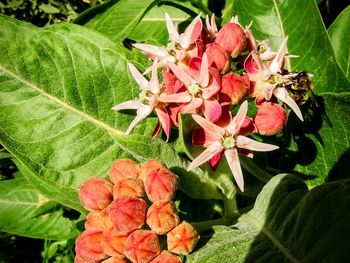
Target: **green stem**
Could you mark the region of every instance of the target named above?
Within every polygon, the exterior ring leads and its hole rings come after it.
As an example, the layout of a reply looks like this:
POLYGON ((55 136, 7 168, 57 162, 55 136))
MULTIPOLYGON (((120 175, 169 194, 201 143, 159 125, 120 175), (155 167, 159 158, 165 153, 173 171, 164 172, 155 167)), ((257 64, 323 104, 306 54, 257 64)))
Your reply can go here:
POLYGON ((191 3, 202 11, 203 13, 209 15, 207 16, 212 16, 212 12, 203 4, 202 0, 190 0, 191 3))
POLYGON ((191 222, 191 223, 198 232, 201 233, 206 232, 212 228, 213 226, 218 225, 228 225, 230 224, 230 220, 226 219, 228 218, 222 217, 224 218, 210 220, 198 222, 191 222))
POLYGON ((256 164, 253 161, 253 160, 245 156, 240 156, 240 162, 244 169, 248 171, 250 173, 255 177, 261 181, 265 183, 267 183, 273 176, 261 168, 256 164))

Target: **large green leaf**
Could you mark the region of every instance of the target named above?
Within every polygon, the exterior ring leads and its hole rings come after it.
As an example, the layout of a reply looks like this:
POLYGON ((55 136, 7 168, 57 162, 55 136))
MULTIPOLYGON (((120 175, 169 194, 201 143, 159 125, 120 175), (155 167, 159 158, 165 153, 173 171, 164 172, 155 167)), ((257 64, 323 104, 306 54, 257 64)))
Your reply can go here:
POLYGON ((343 10, 341 14, 337 17, 328 30, 337 61, 349 81, 350 79, 350 52, 349 45, 350 23, 350 6, 343 10))
POLYGON ((35 238, 62 240, 73 238, 78 235, 79 231, 75 228, 75 222, 67 218, 63 217, 63 211, 62 209, 51 211, 44 211, 53 205, 51 203, 48 199, 42 195, 31 185, 24 179, 12 179, 8 180, 0 181, 0 231, 3 231, 17 235, 35 238))
POLYGON ((322 184, 328 180, 333 180, 336 178, 344 178, 349 177, 347 172, 350 168, 350 164, 348 160, 350 160, 350 119, 348 107, 350 100, 350 93, 343 93, 339 94, 329 93, 323 93, 318 102, 318 107, 313 106, 308 112, 304 112, 305 119, 304 123, 295 120, 295 118, 289 120, 288 128, 291 134, 291 144, 288 150, 284 154, 284 165, 291 166, 296 165, 293 170, 302 174, 307 183, 310 187, 322 184), (321 112, 324 107, 325 113, 321 112))
POLYGON ((217 199, 222 197, 222 192, 227 194, 224 182, 214 180, 206 173, 198 169, 193 173, 186 173, 188 162, 180 158, 170 145, 159 139, 149 138, 155 126, 155 118, 148 118, 135 127, 134 135, 125 136, 124 132, 134 117, 134 111, 130 114, 116 112, 111 110, 112 105, 137 97, 139 89, 127 68, 128 60, 140 67, 143 60, 101 34, 73 24, 62 24, 39 29, 29 24, 19 22, 8 17, 0 16, 0 142, 24 165, 31 171, 25 177, 49 198, 70 207, 82 210, 77 194, 77 189, 83 181, 90 177, 106 177, 111 163, 119 157, 131 157, 143 162, 150 157, 163 160, 167 166, 179 172, 181 179, 181 187, 189 196, 204 199, 217 199))
POLYGON ((112 6, 106 11, 98 15, 85 24, 85 26, 100 32, 108 36, 112 39, 116 41, 123 41, 128 35, 136 26, 145 14, 150 7, 159 0, 120 0, 112 6))
POLYGON ((291 59, 291 63, 286 60, 286 66, 294 71, 299 71, 306 70, 314 74, 314 86, 316 92, 325 92, 323 91, 336 92, 349 91, 349 83, 336 62, 335 56, 327 33, 315 1, 293 0, 253 0, 251 1, 241 0, 234 1, 233 15, 238 15, 242 25, 247 25, 252 21, 251 29, 258 40, 269 39, 273 48, 277 49, 284 37, 289 35, 288 44, 288 53, 298 55, 301 57, 291 59))
POLYGON ((315 188, 309 191, 303 181, 293 175, 278 175, 267 184, 259 195, 252 211, 240 217, 237 224, 232 227, 215 227, 212 235, 202 237, 202 247, 188 257, 187 263, 246 262, 345 262, 350 256, 350 252, 348 248, 350 241, 350 194, 350 180, 329 183, 315 188))

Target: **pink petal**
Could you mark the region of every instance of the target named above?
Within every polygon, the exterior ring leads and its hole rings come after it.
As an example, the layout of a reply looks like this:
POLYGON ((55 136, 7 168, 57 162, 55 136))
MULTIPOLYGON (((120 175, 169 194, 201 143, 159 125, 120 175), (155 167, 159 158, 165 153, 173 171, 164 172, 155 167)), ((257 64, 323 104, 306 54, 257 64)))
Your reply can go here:
POLYGON ((201 98, 195 98, 193 97, 189 103, 185 104, 183 104, 180 110, 181 113, 196 113, 198 108, 202 105, 203 101, 201 98))
POLYGON ((200 79, 199 77, 198 82, 201 86, 206 87, 208 85, 209 79, 208 63, 208 59, 206 53, 204 53, 202 59, 202 61, 200 71, 200 79))
POLYGON ((219 141, 215 141, 215 142, 208 146, 208 148, 204 151, 196 158, 192 161, 187 169, 187 171, 189 171, 201 165, 209 160, 222 151, 224 148, 219 141))
POLYGON ((126 132, 124 133, 129 134, 134 127, 141 121, 147 117, 153 110, 153 108, 148 105, 141 104, 143 105, 137 109, 137 114, 136 116, 129 126, 126 132))
POLYGON ((166 23, 167 28, 169 35, 170 40, 174 41, 175 42, 179 42, 179 38, 180 38, 177 28, 174 25, 170 17, 167 13, 165 13, 166 23))
POLYGON ((193 119, 204 129, 205 133, 209 133, 212 136, 218 140, 219 139, 225 134, 225 129, 221 128, 223 127, 218 126, 204 118, 197 114, 192 114, 193 119))
POLYGON ((294 112, 301 121, 303 121, 303 117, 301 112, 298 106, 294 100, 290 97, 287 91, 283 88, 276 88, 273 94, 279 99, 288 105, 294 112))
POLYGON ((204 99, 209 99, 213 96, 217 94, 220 90, 221 88, 221 84, 220 75, 217 69, 212 67, 208 69, 209 70, 212 76, 210 83, 206 87, 202 89, 202 95, 204 99))
POLYGON ((211 17, 210 21, 209 23, 209 18, 207 14, 206 19, 206 27, 211 40, 214 40, 216 36, 216 35, 218 32, 217 26, 215 20, 215 15, 214 13, 211 17))
POLYGON ((227 128, 227 129, 230 133, 234 135, 238 133, 245 119, 248 109, 248 102, 246 99, 241 105, 236 115, 232 120, 227 128))
POLYGON ((128 62, 129 69, 134 78, 141 89, 143 90, 147 89, 148 85, 148 81, 137 69, 133 64, 129 63, 128 62))
POLYGON ((187 28, 186 28, 184 33, 180 35, 179 40, 180 38, 179 44, 180 44, 182 48, 186 49, 198 39, 202 31, 202 22, 200 18, 200 13, 191 23, 187 28))
POLYGON ((215 171, 217 168, 219 164, 223 153, 221 152, 219 153, 209 160, 209 164, 212 170, 215 171))
POLYGON ((160 91, 158 76, 157 69, 158 61, 157 57, 154 61, 152 68, 152 76, 150 81, 149 82, 149 87, 150 91, 154 94, 158 94, 160 91))
POLYGON ((168 55, 168 50, 164 47, 160 47, 148 44, 133 44, 133 46, 139 49, 146 55, 150 58, 153 59, 156 57, 160 58, 168 55))
POLYGON ((231 148, 233 149, 226 149, 224 153, 228 164, 235 180, 239 188, 243 193, 244 189, 244 181, 240 163, 237 150, 236 148, 231 148))
POLYGON ((192 145, 195 146, 202 146, 206 147, 211 144, 215 141, 221 138, 215 134, 209 133, 211 132, 207 132, 201 127, 197 127, 199 128, 195 128, 192 133, 192 145))
POLYGON ((222 111, 221 105, 219 103, 216 99, 211 99, 207 100, 203 100, 202 109, 203 112, 206 119, 211 122, 215 122, 220 118, 222 111))
POLYGON ((187 103, 191 101, 192 100, 192 96, 187 91, 183 92, 174 94, 162 94, 158 97, 158 101, 166 103, 187 103))
POLYGON ((189 62, 188 65, 189 70, 188 71, 192 79, 196 80, 196 82, 199 82, 200 76, 200 72, 202 61, 203 60, 199 57, 192 57, 189 62))
POLYGON ((131 109, 137 109, 141 107, 142 107, 143 104, 138 100, 131 100, 129 101, 123 102, 119 104, 112 107, 112 110, 118 111, 122 110, 131 109))
POLYGON ((169 115, 164 107, 160 108, 158 107, 154 109, 158 117, 159 121, 160 122, 163 129, 165 133, 167 138, 166 140, 167 142, 170 136, 170 119, 169 115))
POLYGON ((192 78, 182 69, 176 65, 172 63, 169 63, 168 65, 170 69, 174 72, 175 76, 187 87, 185 88, 188 88, 193 84, 197 82, 192 78))
POLYGON ((287 45, 288 37, 285 37, 282 42, 278 52, 277 53, 275 57, 272 61, 269 67, 269 69, 272 74, 276 74, 277 72, 281 72, 282 66, 283 66, 284 58, 286 54, 287 50, 287 45))
POLYGON ((264 152, 267 151, 271 151, 275 150, 279 148, 278 146, 264 143, 258 142, 247 137, 240 135, 238 135, 237 138, 237 147, 250 150, 253 151, 260 151, 264 152))

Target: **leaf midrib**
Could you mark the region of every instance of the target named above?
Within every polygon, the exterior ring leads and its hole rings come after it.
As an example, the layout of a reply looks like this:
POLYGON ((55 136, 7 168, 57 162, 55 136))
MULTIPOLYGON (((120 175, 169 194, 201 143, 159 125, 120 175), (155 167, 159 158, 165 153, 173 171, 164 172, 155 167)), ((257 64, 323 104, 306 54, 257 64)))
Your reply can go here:
POLYGON ((37 92, 52 101, 60 105, 64 108, 73 113, 77 114, 82 117, 86 120, 105 130, 111 134, 118 136, 123 134, 124 133, 112 127, 101 121, 94 118, 86 113, 82 111, 77 109, 56 97, 55 97, 41 89, 39 87, 14 73, 7 69, 1 65, 0 66, 0 70, 4 71, 7 74, 18 81, 30 87, 37 92))

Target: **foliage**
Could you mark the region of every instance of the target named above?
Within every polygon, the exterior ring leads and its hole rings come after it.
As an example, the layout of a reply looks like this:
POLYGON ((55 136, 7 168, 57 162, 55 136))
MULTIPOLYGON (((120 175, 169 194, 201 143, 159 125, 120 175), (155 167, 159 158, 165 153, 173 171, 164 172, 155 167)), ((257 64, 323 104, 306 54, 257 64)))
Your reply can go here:
MULTIPOLYGON (((187 262, 313 262, 321 260, 325 262, 339 262, 350 256, 346 247, 349 242, 350 231, 348 222, 350 209, 348 172, 350 167, 350 120, 347 107, 350 101, 349 49, 347 45, 350 11, 349 7, 343 10, 327 31, 315 1, 252 0, 220 1, 215 5, 210 1, 170 1, 120 0, 96 6, 97 2, 85 3, 69 1, 34 1, 19 5, 21 1, 8 1, 0 5, 2 12, 23 20, 29 17, 39 26, 76 18, 76 23, 61 23, 40 28, 0 14, 0 142, 9 153, 1 150, 0 225, 0 230, 11 234, 48 240, 42 255, 46 262, 72 262, 72 239, 82 230, 80 226, 86 214, 79 201, 77 188, 87 179, 93 177, 107 177, 110 164, 118 158, 130 158, 142 162, 151 159, 159 159, 180 177, 180 191, 175 200, 183 218, 195 220, 194 224, 202 231, 199 249, 187 257, 187 262), (136 42, 161 45, 167 44, 168 35, 163 12, 169 13, 179 25, 181 31, 197 13, 207 14, 216 8, 217 22, 227 23, 233 15, 238 15, 240 24, 247 25, 252 21, 251 28, 257 39, 270 39, 272 48, 276 50, 285 36, 289 36, 287 53, 300 56, 286 61, 286 67, 295 72, 306 70, 313 74, 313 91, 301 109, 305 120, 303 124, 290 113, 289 121, 282 134, 274 137, 255 136, 257 140, 280 145, 280 151, 270 154, 256 154, 253 166, 248 159, 242 162, 247 187, 243 193, 236 189, 227 165, 221 164, 215 172, 205 165, 190 172, 186 170, 190 162, 199 153, 191 149, 188 135, 192 127, 187 116, 181 116, 179 135, 174 132, 167 144, 162 136, 151 137, 156 121, 154 116, 143 120, 130 135, 123 134, 134 117, 134 112, 113 112, 111 106, 135 98, 140 91, 127 67, 129 61, 141 71, 149 67, 149 62, 129 44, 136 42), (8 159, 12 157, 20 172, 15 172, 14 166, 8 159), (77 17, 77 13, 88 6, 94 6, 77 17), (26 9, 24 13, 18 16, 18 9, 26 9), (267 171, 276 174, 271 178, 267 171)), ((326 2, 318 1, 321 6, 326 2)))

